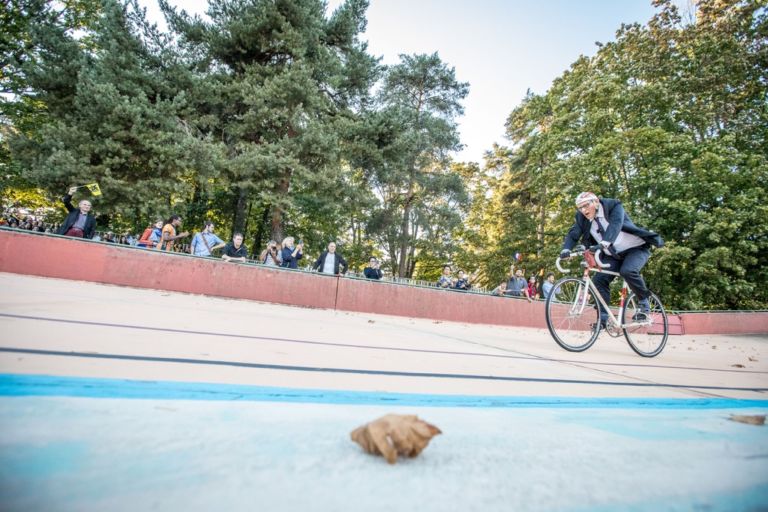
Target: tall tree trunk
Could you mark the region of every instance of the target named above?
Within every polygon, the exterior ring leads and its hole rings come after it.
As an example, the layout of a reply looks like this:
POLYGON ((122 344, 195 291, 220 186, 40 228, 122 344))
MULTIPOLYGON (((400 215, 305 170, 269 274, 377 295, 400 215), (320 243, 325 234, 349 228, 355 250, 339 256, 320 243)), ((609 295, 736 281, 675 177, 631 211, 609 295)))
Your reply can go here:
POLYGON ((407 271, 408 267, 407 262, 408 248, 410 240, 410 215, 414 198, 414 178, 412 173, 409 183, 408 191, 404 207, 404 210, 401 225, 401 233, 399 253, 398 277, 407 277, 407 271))
MULTIPOLYGON (((279 243, 281 243, 284 237, 284 210, 280 202, 272 205, 271 218, 271 238, 279 243)), ((275 191, 278 198, 282 200, 288 196, 292 172, 289 170, 280 180, 275 191)))
POLYGON ((271 209, 270 205, 266 205, 262 213, 260 222, 253 240, 252 252, 254 255, 259 254, 264 243, 265 229, 269 220, 270 209, 271 209))
POLYGON ((245 229, 247 198, 245 187, 235 187, 235 204, 233 222, 233 234, 237 232, 243 233, 245 229))

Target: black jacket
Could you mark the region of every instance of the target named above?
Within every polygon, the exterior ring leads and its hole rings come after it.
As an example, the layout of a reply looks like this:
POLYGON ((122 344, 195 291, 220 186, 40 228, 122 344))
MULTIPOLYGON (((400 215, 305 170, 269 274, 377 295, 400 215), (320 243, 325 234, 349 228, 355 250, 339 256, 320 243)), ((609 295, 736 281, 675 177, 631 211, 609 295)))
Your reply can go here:
MULTIPOLYGON (((58 233, 60 235, 65 235, 70 228, 76 223, 80 214, 80 210, 72 205, 71 200, 72 196, 68 194, 62 197, 62 202, 69 213, 68 214, 58 233)), ((93 238, 96 224, 95 218, 89 211, 86 221, 83 231, 84 231, 84 238, 91 239, 93 238)))
MULTIPOLYGON (((334 274, 339 274, 340 266, 343 266, 343 271, 340 273, 344 274, 347 272, 348 266, 346 261, 337 251, 335 254, 334 274)), ((321 254, 321 255, 315 262, 312 268, 321 272, 324 267, 326 258, 329 253, 326 251, 321 254)))
MULTIPOLYGON (((620 201, 603 197, 600 202, 603 213, 609 225, 604 236, 604 240, 613 243, 622 231, 639 237, 652 246, 659 247, 664 246, 664 240, 656 233, 636 226, 627 215, 620 201)), ((574 224, 565 237, 563 244, 564 249, 572 249, 580 240, 583 245, 590 246, 598 243, 592 236, 590 232, 592 222, 579 211, 577 211, 574 224)))

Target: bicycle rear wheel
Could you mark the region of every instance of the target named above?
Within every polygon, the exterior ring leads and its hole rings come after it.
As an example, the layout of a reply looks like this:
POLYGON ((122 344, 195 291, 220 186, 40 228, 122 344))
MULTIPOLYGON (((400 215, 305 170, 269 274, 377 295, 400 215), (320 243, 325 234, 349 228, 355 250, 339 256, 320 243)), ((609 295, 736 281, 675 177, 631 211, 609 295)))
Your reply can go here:
POLYGON ((555 283, 547 299, 545 309, 547 326, 555 341, 563 348, 569 351, 576 352, 584 351, 593 345, 597 338, 600 330, 599 315, 593 295, 586 286, 583 280, 575 278, 565 278, 555 283), (586 293, 586 301, 583 299, 586 293))
POLYGON ((655 294, 651 294, 648 298, 650 305, 650 315, 646 321, 636 321, 632 319, 638 311, 638 298, 633 292, 628 297, 622 312, 622 321, 624 334, 631 348, 639 355, 646 357, 654 357, 662 351, 667 341, 669 329, 667 315, 661 302, 655 294))

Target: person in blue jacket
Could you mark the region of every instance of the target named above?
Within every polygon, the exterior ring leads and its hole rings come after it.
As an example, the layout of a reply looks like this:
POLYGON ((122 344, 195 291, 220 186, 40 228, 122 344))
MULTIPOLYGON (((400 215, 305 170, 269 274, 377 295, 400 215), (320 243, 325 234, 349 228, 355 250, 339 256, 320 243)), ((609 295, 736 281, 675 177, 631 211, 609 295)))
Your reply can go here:
POLYGON ((294 237, 287 237, 283 240, 281 254, 282 260, 281 267, 296 269, 298 268, 298 260, 303 259, 303 244, 300 240, 299 244, 294 245, 295 240, 294 237))

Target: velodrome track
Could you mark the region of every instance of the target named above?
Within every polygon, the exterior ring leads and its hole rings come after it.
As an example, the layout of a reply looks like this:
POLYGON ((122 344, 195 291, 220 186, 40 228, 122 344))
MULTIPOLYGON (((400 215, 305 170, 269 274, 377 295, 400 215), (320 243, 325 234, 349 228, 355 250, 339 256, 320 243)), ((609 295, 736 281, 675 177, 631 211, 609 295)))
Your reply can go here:
POLYGON ((623 340, 603 335, 589 351, 575 355, 558 348, 545 330, 465 324, 312 309, 0 273, 0 457, 0 493, 4 510, 400 510, 686 510, 702 506, 714 511, 768 508, 768 430, 729 421, 730 414, 764 414, 768 409, 768 338, 756 336, 674 336, 659 357, 646 360, 635 355, 623 340), (415 413, 444 430, 419 458, 390 465, 362 453, 347 437, 353 428, 388 412, 415 413))

